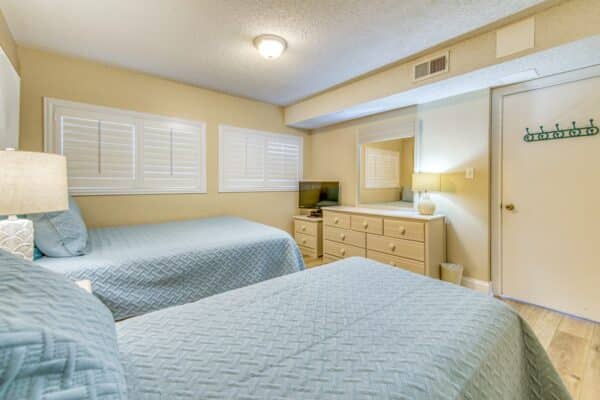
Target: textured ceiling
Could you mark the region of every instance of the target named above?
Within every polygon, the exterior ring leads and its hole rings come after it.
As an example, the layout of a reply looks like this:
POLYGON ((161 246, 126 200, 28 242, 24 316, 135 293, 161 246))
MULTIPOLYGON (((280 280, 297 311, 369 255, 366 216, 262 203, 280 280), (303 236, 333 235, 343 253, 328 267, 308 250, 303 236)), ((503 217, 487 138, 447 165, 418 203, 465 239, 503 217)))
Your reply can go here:
POLYGON ((281 105, 286 105, 373 70, 543 2, 541 0, 233 0, 0 0, 0 6, 18 43, 60 52, 137 70, 179 81, 281 105), (288 49, 279 60, 263 60, 252 46, 252 38, 263 33, 275 33, 288 40, 288 49))

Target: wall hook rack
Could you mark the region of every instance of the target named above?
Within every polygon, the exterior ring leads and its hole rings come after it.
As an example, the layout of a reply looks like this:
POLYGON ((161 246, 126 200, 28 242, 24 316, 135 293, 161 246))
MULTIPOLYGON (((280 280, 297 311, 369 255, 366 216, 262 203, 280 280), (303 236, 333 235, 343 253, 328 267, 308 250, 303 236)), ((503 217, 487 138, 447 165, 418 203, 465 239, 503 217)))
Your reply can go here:
POLYGON ((558 123, 555 124, 555 130, 545 131, 542 124, 539 128, 539 132, 530 132, 529 128, 526 128, 526 133, 522 139, 526 142, 531 142, 561 139, 589 136, 597 135, 600 130, 598 126, 594 126, 594 119, 589 119, 589 126, 581 127, 577 127, 575 121, 572 121, 572 127, 561 129, 558 123))

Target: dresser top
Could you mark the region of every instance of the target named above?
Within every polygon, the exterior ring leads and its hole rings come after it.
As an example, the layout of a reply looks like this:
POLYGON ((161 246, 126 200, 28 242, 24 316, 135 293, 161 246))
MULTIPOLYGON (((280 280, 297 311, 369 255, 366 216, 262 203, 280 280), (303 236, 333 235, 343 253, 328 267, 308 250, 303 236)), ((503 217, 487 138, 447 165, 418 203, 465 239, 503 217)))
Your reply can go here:
POLYGON ((343 212, 388 217, 406 218, 429 221, 430 220, 443 219, 444 215, 439 214, 431 215, 421 215, 416 210, 410 209, 403 210, 399 209, 380 209, 363 207, 341 206, 324 207, 323 211, 343 212))

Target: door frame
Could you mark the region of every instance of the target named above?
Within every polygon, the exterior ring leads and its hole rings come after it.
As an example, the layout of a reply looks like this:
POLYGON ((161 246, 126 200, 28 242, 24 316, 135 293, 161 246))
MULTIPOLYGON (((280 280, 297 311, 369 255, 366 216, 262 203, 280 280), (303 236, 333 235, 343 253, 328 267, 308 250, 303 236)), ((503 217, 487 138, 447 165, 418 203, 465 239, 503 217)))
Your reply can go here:
POLYGON ((513 95, 592 78, 600 76, 600 65, 592 66, 533 80, 492 89, 492 122, 491 145, 491 202, 490 206, 491 212, 491 274, 493 295, 502 296, 502 194, 502 116, 504 98, 513 95))

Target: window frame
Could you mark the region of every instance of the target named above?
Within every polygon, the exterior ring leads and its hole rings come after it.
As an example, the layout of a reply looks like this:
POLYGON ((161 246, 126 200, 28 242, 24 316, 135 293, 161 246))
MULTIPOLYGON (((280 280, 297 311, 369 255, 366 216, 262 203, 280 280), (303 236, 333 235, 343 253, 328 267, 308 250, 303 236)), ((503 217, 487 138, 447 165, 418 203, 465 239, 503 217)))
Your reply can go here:
POLYGON ((81 113, 107 114, 118 120, 132 120, 135 127, 134 134, 134 153, 135 175, 132 187, 109 187, 69 188, 69 194, 81 196, 164 194, 207 194, 207 158, 206 135, 206 123, 202 121, 187 120, 154 114, 131 111, 118 108, 102 106, 47 97, 44 97, 44 152, 62 154, 59 124, 56 115, 61 109, 74 109, 81 113), (195 188, 186 187, 182 188, 172 187, 159 188, 153 187, 144 187, 142 164, 143 156, 141 147, 144 123, 149 121, 160 123, 178 124, 198 129, 199 133, 199 154, 201 158, 199 162, 199 185, 195 188))
MULTIPOLYGON (((303 179, 304 149, 304 136, 285 133, 278 133, 263 131, 255 129, 243 128, 225 124, 220 124, 218 128, 218 154, 219 158, 218 167, 218 193, 243 193, 266 192, 298 192, 298 187, 291 189, 288 187, 277 187, 269 186, 253 187, 246 189, 241 188, 229 189, 225 188, 224 169, 224 153, 225 149, 224 142, 224 137, 227 133, 228 129, 244 132, 248 134, 252 134, 266 138, 291 137, 296 138, 299 142, 298 178, 298 182, 303 179)), ((265 177, 267 174, 265 169, 265 177)))

